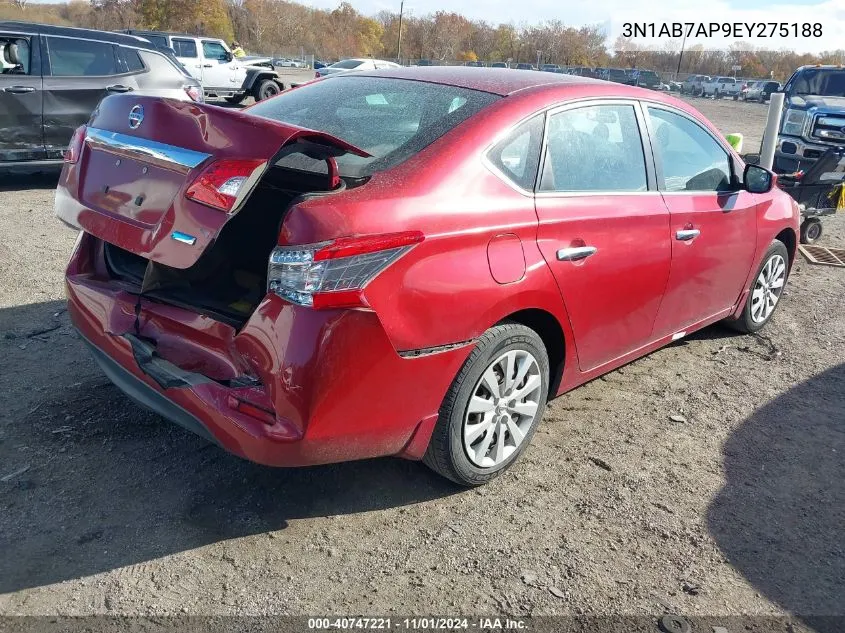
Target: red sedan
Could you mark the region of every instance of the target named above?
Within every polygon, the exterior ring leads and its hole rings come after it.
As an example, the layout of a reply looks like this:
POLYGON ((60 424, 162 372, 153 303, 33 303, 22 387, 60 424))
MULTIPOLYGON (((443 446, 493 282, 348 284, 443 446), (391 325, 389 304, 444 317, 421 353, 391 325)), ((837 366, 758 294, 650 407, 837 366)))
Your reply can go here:
POLYGON ((70 317, 105 372, 131 398, 241 456, 267 465, 292 466, 392 455, 424 460, 434 470, 463 485, 483 484, 511 465, 529 444, 549 399, 716 321, 726 320, 743 331, 758 331, 773 316, 795 255, 799 211, 789 197, 774 187, 771 172, 743 163, 713 126, 687 104, 659 93, 581 77, 514 70, 432 67, 356 73, 310 83, 243 111, 129 95, 108 96, 71 142, 57 193, 56 212, 63 221, 82 230, 65 275, 70 317))

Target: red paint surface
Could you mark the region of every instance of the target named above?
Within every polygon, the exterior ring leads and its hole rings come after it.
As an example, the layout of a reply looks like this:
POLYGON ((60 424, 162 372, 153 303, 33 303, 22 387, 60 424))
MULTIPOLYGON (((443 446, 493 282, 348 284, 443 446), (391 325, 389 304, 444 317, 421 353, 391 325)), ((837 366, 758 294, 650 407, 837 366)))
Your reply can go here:
MULTIPOLYGON (((770 241, 782 230, 798 231, 798 212, 783 192, 732 194, 734 208, 726 214, 724 200, 699 196, 648 194, 604 196, 535 196, 514 190, 486 167, 479 158, 492 139, 527 116, 555 104, 581 98, 624 97, 669 103, 718 133, 693 108, 668 96, 626 86, 551 75, 536 87, 536 74, 515 71, 509 85, 505 74, 476 70, 439 69, 425 73, 428 79, 490 89, 510 95, 390 171, 376 174, 366 185, 324 197, 309 198, 292 207, 279 233, 280 244, 307 244, 344 237, 422 230, 426 238, 364 288, 367 310, 311 310, 268 295, 240 331, 177 307, 146 302, 142 311, 143 334, 160 341, 162 355, 178 366, 219 379, 246 372, 261 379, 261 389, 237 390, 214 384, 166 390, 165 395, 200 419, 229 451, 265 464, 298 465, 395 454, 418 458, 423 454, 444 395, 472 346, 405 359, 398 352, 474 340, 494 324, 526 308, 546 312, 561 325, 566 355, 559 393, 668 343, 676 330, 690 331, 737 312, 752 275, 770 241), (231 394, 274 412, 276 422, 271 426, 227 406, 231 394), (597 254, 578 262, 557 262, 556 250, 577 245, 597 246, 597 254), (685 244, 674 240, 674 232, 689 225, 702 230, 701 238, 685 244)), ((79 164, 65 167, 56 198, 60 217, 94 234, 82 240, 67 269, 67 290, 71 319, 85 337, 154 389, 160 389, 139 370, 121 333, 132 332, 134 297, 109 282, 102 265, 101 238, 175 267, 189 266, 225 223, 225 214, 183 199, 191 174, 180 185, 162 177, 159 217, 128 219, 120 213, 122 200, 81 202, 80 186, 95 191, 85 151, 79 164), (161 236, 177 229, 199 237, 193 249, 161 236)), ((147 115, 142 132, 157 140, 223 157, 269 157, 298 130, 228 109, 144 99, 147 115), (168 120, 166 136, 158 130, 168 120)), ((123 96, 106 98, 93 125, 127 133, 126 112, 141 99, 123 96)), ((137 185, 127 181, 122 190, 131 196, 137 185)))

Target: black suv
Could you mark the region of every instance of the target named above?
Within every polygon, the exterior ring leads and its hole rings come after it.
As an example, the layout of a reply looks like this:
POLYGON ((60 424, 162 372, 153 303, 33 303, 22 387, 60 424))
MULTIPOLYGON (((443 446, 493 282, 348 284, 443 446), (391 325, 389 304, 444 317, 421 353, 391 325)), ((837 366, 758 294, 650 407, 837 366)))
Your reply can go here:
POLYGON ((0 172, 29 171, 57 163, 76 128, 87 121, 100 100, 110 93, 127 92, 188 100, 202 100, 202 90, 198 82, 189 75, 172 55, 142 38, 100 31, 18 22, 0 22, 0 172))

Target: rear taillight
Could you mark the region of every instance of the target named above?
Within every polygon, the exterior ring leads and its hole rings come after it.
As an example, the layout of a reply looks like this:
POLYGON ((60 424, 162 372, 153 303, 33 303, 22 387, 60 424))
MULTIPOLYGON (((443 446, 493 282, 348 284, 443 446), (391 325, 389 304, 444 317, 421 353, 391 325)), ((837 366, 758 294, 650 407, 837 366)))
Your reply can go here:
POLYGON ((86 125, 81 125, 75 130, 67 148, 62 155, 65 163, 75 164, 80 158, 82 147, 86 137, 87 129, 86 125))
POLYGON ((258 159, 223 159, 211 163, 198 177, 185 193, 186 198, 229 213, 233 211, 256 182, 264 167, 265 161, 258 159))
POLYGON ((315 74, 315 78, 320 78, 321 76, 319 72, 316 72, 315 74))
POLYGON ((424 237, 420 231, 406 232, 372 236, 340 238, 332 241, 300 246, 278 246, 271 254, 268 270, 268 292, 272 292, 293 303, 318 309, 365 306, 361 292, 369 282, 417 244, 423 241, 424 237))
POLYGON ((186 86, 184 89, 189 98, 195 102, 201 103, 204 102, 204 97, 203 90, 201 87, 192 85, 190 86, 186 86))

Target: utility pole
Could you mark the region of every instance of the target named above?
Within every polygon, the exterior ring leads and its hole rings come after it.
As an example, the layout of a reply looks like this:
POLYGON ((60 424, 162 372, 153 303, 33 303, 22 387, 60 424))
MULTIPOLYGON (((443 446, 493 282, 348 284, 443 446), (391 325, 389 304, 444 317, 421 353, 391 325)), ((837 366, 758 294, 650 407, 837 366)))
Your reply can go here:
POLYGON ((404 0, 401 0, 400 5, 400 9, 398 30, 397 55, 397 60, 401 65, 401 50, 402 28, 403 11, 404 5, 404 0))
POLYGON ((540 67, 540 63, 542 51, 541 50, 537 50, 537 68, 539 71, 540 67))
POLYGON ((685 46, 686 35, 686 31, 685 29, 683 36, 681 49, 677 68, 676 77, 675 79, 678 80, 681 69, 681 65, 685 46))

